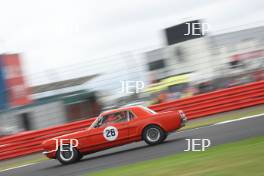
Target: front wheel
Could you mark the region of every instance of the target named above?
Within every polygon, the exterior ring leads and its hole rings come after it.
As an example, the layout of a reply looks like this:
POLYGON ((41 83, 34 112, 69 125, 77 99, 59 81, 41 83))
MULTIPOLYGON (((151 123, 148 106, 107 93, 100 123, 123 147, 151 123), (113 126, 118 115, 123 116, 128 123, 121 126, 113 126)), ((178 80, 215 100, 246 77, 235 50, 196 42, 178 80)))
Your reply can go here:
POLYGON ((155 125, 150 125, 146 127, 143 132, 143 139, 147 144, 152 145, 158 144, 164 141, 166 137, 166 134, 163 129, 162 130, 159 126, 155 125))
POLYGON ((57 152, 57 157, 58 161, 62 163, 63 164, 69 164, 79 161, 81 159, 81 155, 77 149, 73 147, 72 147, 69 145, 61 145, 58 151, 57 152))

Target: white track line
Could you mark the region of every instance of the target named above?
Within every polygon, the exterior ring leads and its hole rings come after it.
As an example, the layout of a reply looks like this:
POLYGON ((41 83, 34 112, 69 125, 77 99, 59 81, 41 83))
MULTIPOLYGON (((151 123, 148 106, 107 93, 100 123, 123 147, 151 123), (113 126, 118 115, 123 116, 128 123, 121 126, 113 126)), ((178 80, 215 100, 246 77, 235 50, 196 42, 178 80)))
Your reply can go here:
POLYGON ((213 125, 219 125, 229 123, 243 120, 247 119, 254 118, 262 116, 264 116, 264 113, 263 113, 261 114, 260 114, 249 116, 244 117, 232 120, 229 120, 221 122, 216 123, 213 125))
POLYGON ((234 122, 248 119, 252 118, 261 117, 259 116, 264 116, 264 113, 260 114, 249 116, 244 117, 232 120, 228 120, 220 122, 213 124, 206 125, 193 128, 179 131, 178 131, 174 134, 179 133, 185 132, 187 131, 191 131, 203 128, 214 126, 225 124, 231 123, 234 122))
POLYGON ((14 167, 9 168, 2 170, 0 170, 0 172, 3 172, 15 169, 24 167, 36 164, 38 163, 28 163, 30 164, 26 164, 14 167))

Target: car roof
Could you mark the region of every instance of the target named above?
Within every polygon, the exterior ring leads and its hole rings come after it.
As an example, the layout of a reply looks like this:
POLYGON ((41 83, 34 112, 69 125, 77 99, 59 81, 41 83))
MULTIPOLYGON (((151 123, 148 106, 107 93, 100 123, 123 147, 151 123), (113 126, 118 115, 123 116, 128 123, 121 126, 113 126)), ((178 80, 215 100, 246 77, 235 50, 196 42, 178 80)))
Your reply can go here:
POLYGON ((101 115, 109 114, 110 113, 114 113, 122 111, 132 110, 137 109, 142 109, 142 106, 126 106, 128 107, 123 107, 115 109, 108 110, 101 113, 101 115))

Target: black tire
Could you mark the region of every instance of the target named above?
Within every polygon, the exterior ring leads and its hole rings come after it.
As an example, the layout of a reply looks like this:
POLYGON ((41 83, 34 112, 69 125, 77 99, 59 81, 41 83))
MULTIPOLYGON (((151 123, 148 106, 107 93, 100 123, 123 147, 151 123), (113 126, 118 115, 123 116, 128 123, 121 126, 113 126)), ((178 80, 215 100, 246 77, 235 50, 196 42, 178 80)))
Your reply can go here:
POLYGON ((79 155, 77 161, 80 161, 83 157, 84 155, 79 152, 78 153, 79 155))
POLYGON ((156 125, 150 125, 146 127, 145 127, 143 131, 142 137, 145 142, 150 145, 154 145, 162 143, 166 138, 167 135, 166 134, 163 129, 156 125))
POLYGON ((167 139, 168 135, 168 133, 165 133, 165 135, 163 141, 167 139))
POLYGON ((65 164, 63 165, 70 164, 76 162, 80 160, 82 156, 77 149, 73 147, 71 151, 70 149, 70 145, 64 145, 62 146, 61 146, 58 150, 56 154, 56 157, 60 163, 65 164), (66 151, 61 151, 61 150, 63 146, 64 150, 68 150, 66 151))

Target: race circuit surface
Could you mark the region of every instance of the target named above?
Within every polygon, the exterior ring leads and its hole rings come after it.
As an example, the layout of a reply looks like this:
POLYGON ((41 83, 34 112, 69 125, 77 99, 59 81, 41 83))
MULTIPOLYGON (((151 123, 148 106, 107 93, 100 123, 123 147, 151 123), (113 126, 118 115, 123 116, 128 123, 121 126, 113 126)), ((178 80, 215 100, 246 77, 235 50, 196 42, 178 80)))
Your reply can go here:
POLYGON ((73 176, 82 175, 89 172, 98 171, 104 169, 128 164, 146 160, 153 159, 177 153, 183 152, 187 147, 187 139, 206 138, 211 140, 212 145, 216 145, 244 139, 251 137, 264 135, 264 116, 222 124, 203 127, 195 129, 178 132, 171 134, 166 141, 162 144, 154 146, 148 146, 143 142, 139 142, 107 150, 90 155, 88 155, 79 162, 71 165, 63 166, 55 160, 50 160, 28 166, 0 172, 0 176, 5 176, 9 175, 12 176, 16 175, 21 176, 73 176))

